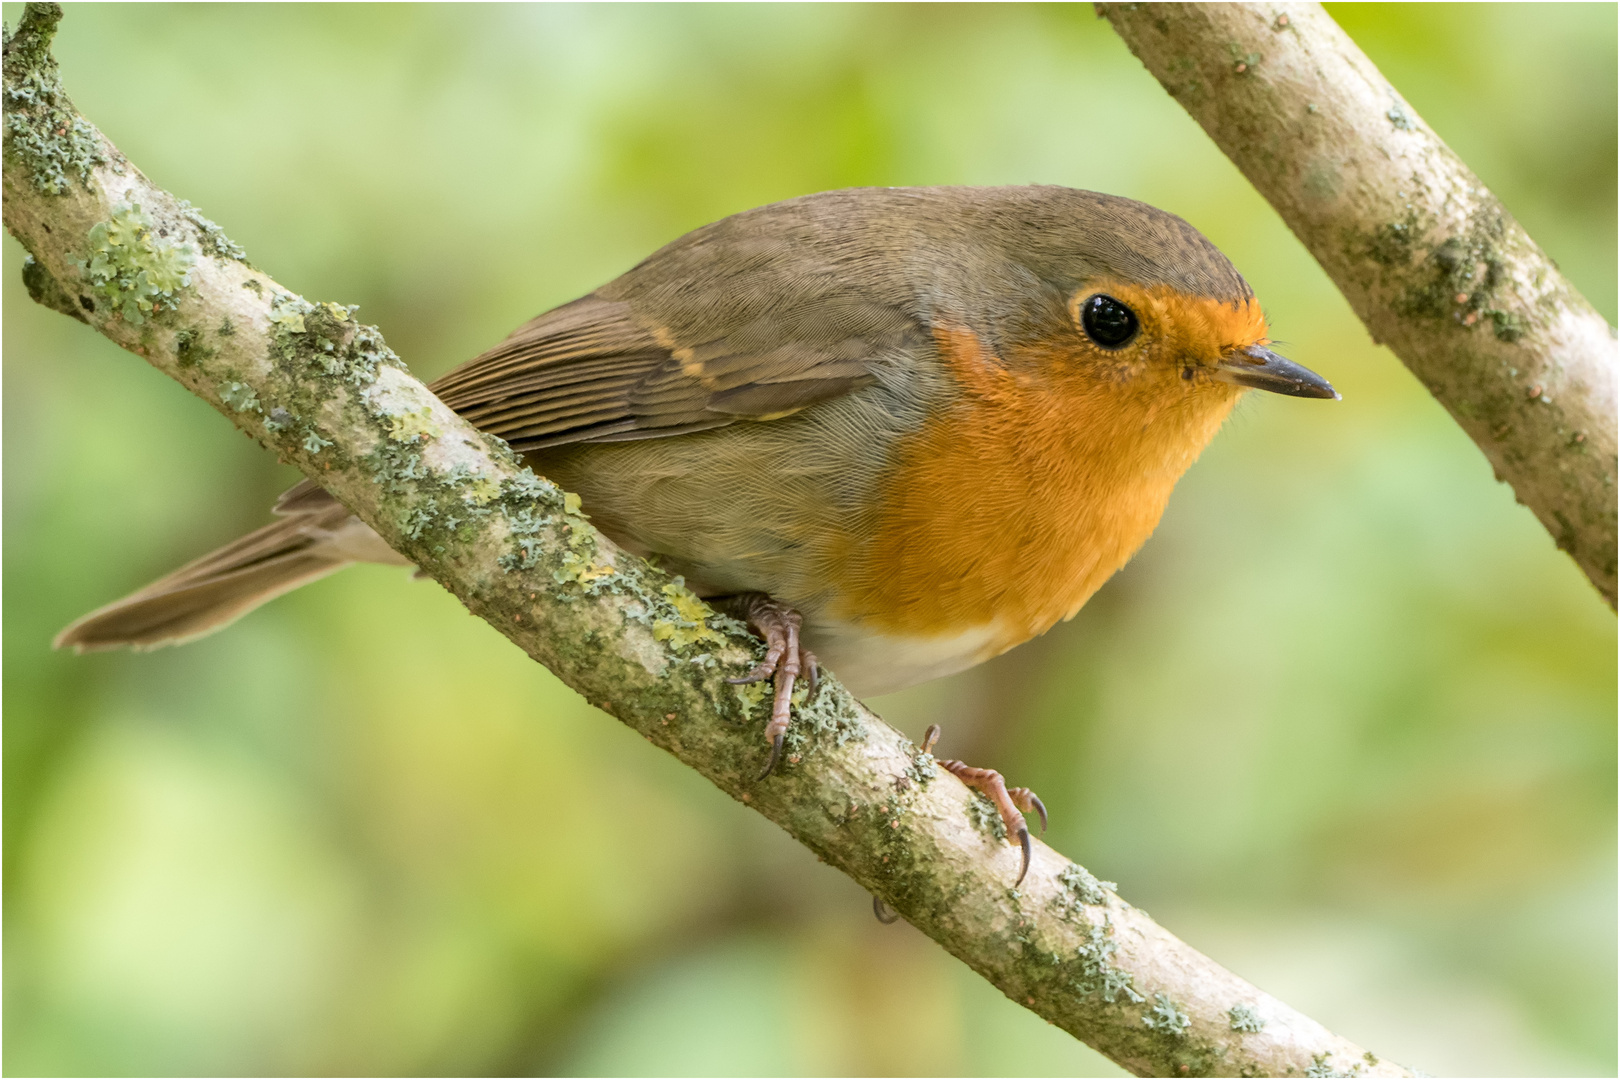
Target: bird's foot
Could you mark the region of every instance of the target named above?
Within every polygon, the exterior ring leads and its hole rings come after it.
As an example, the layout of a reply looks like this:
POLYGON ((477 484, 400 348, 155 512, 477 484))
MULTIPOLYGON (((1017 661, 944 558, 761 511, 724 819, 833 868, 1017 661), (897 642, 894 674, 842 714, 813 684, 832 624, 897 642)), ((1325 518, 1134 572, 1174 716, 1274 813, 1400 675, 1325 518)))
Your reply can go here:
MULTIPOLYGON (((1036 812, 1040 819, 1043 834, 1048 824, 1047 812, 1041 800, 1028 788, 1008 789, 1001 774, 995 770, 971 767, 958 760, 938 760, 938 764, 955 775, 967 785, 985 794, 997 808, 1010 841, 1015 835, 1022 851, 1022 865, 1014 887, 1021 883, 1028 871, 1032 853, 1030 834, 1023 813, 1036 812)), ((930 753, 941 732, 939 725, 929 725, 922 746, 923 753, 930 753)))
POLYGON ((727 680, 733 684, 747 684, 775 678, 771 716, 764 733, 772 748, 768 763, 755 782, 769 776, 780 760, 786 731, 790 723, 791 701, 795 683, 802 674, 810 689, 805 704, 814 698, 819 680, 819 668, 815 655, 801 646, 799 637, 801 618, 799 613, 761 593, 748 593, 731 598, 727 606, 746 621, 747 625, 764 639, 767 649, 764 659, 744 676, 727 680))

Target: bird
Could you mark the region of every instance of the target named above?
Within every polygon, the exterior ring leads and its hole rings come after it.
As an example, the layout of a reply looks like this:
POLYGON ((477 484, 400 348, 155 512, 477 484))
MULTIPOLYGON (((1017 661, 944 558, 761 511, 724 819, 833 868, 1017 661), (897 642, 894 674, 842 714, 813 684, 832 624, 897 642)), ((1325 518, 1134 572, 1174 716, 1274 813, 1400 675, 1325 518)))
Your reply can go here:
MULTIPOLYGON (((675 574, 716 607, 739 615, 766 643, 764 659, 734 682, 773 680, 766 778, 779 762, 797 681, 815 683, 824 665, 859 697, 885 693, 977 665, 1069 619, 1148 540, 1174 487, 1249 388, 1302 398, 1338 399, 1327 379, 1271 350, 1266 316, 1246 281, 1213 243, 1180 217, 1129 198, 1065 187, 1034 186, 854 188, 812 194, 737 213, 679 237, 600 289, 529 320, 504 340, 429 385, 445 404, 572 494, 604 535, 675 574)), ((359 561, 410 565, 341 503, 307 479, 277 500, 274 522, 67 626, 54 643, 80 651, 178 644, 216 631, 273 597, 359 561)), ((1028 811, 1047 811, 1028 788, 1008 788, 998 772, 946 760, 942 765, 991 798, 1029 866, 1028 811)))

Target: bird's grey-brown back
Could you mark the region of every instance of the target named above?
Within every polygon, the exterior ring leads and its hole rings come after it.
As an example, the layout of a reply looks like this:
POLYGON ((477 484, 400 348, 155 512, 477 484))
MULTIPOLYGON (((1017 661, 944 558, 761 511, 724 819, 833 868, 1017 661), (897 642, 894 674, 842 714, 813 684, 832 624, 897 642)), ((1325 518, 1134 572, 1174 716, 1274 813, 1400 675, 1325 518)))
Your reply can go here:
POLYGON ((1035 185, 1004 187, 856 188, 820 193, 745 211, 684 235, 596 293, 625 300, 685 335, 703 338, 779 305, 805 305, 821 297, 855 293, 902 311, 926 325, 935 314, 957 305, 961 296, 1013 303, 1029 296, 1032 281, 1068 292, 1089 280, 1121 279, 1224 301, 1242 301, 1253 294, 1239 273, 1211 242, 1181 218, 1135 200, 1072 188, 1035 185))

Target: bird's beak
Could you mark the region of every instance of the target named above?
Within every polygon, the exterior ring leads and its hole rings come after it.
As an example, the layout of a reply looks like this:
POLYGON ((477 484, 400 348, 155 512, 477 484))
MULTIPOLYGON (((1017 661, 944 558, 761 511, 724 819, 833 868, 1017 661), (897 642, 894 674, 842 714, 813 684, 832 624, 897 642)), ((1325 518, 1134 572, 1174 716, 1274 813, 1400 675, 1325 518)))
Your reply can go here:
POLYGON ((1321 376, 1259 345, 1254 345, 1229 352, 1214 366, 1213 378, 1243 387, 1259 389, 1290 396, 1339 400, 1341 395, 1321 376))

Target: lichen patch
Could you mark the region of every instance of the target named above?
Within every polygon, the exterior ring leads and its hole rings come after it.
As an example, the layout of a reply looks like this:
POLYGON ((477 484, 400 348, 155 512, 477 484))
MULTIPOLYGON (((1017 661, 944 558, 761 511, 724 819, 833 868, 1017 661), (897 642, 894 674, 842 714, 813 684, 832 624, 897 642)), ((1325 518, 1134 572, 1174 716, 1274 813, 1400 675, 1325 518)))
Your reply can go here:
POLYGON ((169 243, 154 234, 152 218, 136 203, 120 203, 113 208, 111 219, 93 225, 88 234, 88 257, 78 263, 90 292, 111 308, 113 314, 131 325, 141 326, 150 316, 178 307, 180 292, 191 285, 190 272, 196 261, 196 251, 188 244, 169 243))

